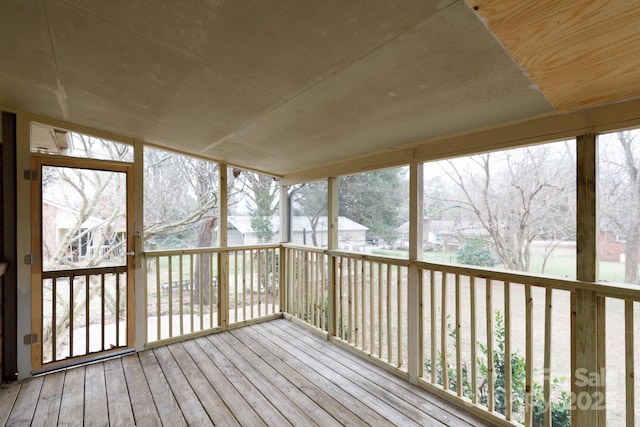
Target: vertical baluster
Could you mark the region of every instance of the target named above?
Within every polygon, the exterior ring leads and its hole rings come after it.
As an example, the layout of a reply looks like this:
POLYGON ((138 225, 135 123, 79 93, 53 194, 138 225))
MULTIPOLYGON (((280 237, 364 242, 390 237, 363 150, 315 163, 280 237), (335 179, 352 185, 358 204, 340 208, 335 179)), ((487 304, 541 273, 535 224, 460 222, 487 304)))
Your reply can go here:
MULTIPOLYGON (((552 390, 551 385, 551 362, 552 318, 552 288, 546 288, 545 301, 545 332, 544 355, 544 373, 543 382, 544 404, 544 408, 551 408, 551 394, 552 390)), ((544 426, 552 426, 552 410, 546 410, 544 414, 544 426)))
POLYGON ((391 275, 392 265, 390 264, 385 264, 387 271, 387 275, 385 284, 386 296, 386 315, 387 337, 386 336, 387 344, 387 359, 388 363, 392 364, 392 326, 391 321, 392 317, 391 312, 391 287, 392 279, 391 275))
POLYGON ((625 375, 626 379, 625 383, 626 389, 626 425, 630 427, 635 425, 635 403, 634 356, 634 301, 628 298, 625 302, 625 375))
POLYGON ((194 271, 194 254, 190 254, 190 261, 189 292, 190 314, 190 332, 194 332, 194 280, 195 276, 194 271))
POLYGON ((297 299, 297 305, 299 308, 300 314, 300 318, 306 321, 305 315, 304 294, 304 289, 305 283, 303 275, 304 271, 303 264, 303 251, 297 251, 297 257, 298 283, 297 292, 298 290, 297 299))
POLYGON ((461 298, 460 274, 455 274, 455 300, 456 322, 455 328, 456 334, 456 338, 455 342, 456 348, 456 363, 457 393, 459 397, 463 396, 464 381, 463 377, 462 366, 461 339, 462 334, 461 323, 461 306, 460 302, 461 298))
MULTIPOLYGON (((72 357, 74 352, 73 350, 74 344, 73 334, 74 320, 74 310, 70 308, 69 313, 69 357, 72 357)), ((69 303, 69 307, 75 307, 75 276, 72 274, 69 279, 69 288, 70 294, 69 303)))
POLYGON ((326 330, 325 320, 326 316, 325 307, 325 303, 327 296, 327 287, 325 270, 326 260, 326 255, 320 252, 318 255, 318 285, 318 327, 322 330, 326 330))
POLYGON ((508 281, 504 281, 504 324, 505 332, 504 343, 505 383, 504 387, 505 399, 505 417, 508 421, 512 419, 512 374, 511 351, 511 321, 510 298, 510 284, 508 281))
POLYGON ((377 261, 378 268, 377 291, 377 304, 378 312, 377 316, 378 336, 378 358, 382 360, 383 340, 383 332, 384 328, 383 323, 383 298, 382 294, 383 286, 383 264, 377 261))
POLYGON ((352 267, 355 261, 354 259, 349 259, 347 267, 347 275, 348 297, 348 323, 347 327, 348 335, 348 341, 353 344, 354 340, 353 333, 354 328, 353 323, 353 291, 355 288, 354 279, 352 275, 352 267))
POLYGON ((90 354, 90 332, 89 328, 90 324, 90 276, 86 274, 85 279, 85 354, 90 354))
POLYGON ((105 295, 106 279, 104 273, 101 277, 100 303, 101 307, 100 321, 101 323, 101 350, 106 350, 105 341, 105 295))
POLYGON ((476 298, 475 279, 474 275, 469 277, 470 293, 470 318, 471 360, 471 378, 472 400, 473 404, 477 404, 477 353, 476 344, 477 340, 476 329, 476 298))
POLYGON ((277 276, 276 267, 276 248, 271 249, 271 286, 270 290, 271 294, 271 300, 272 306, 271 313, 273 314, 275 313, 276 289, 279 289, 279 281, 276 280, 277 276))
POLYGON ((115 343, 116 347, 120 347, 120 275, 116 273, 115 275, 116 283, 116 299, 115 303, 116 305, 115 309, 116 313, 115 318, 116 338, 115 343))
POLYGON ((257 253, 257 258, 258 266, 257 264, 258 278, 258 285, 257 283, 258 290, 257 297, 258 313, 258 317, 261 317, 261 311, 262 313, 261 307, 262 301, 261 303, 262 298, 261 297, 263 283, 262 285, 262 264, 263 264, 262 260, 263 250, 258 248, 257 253))
POLYGON ((172 264, 173 260, 172 256, 168 256, 168 291, 167 289, 168 295, 168 332, 169 330, 168 336, 171 337, 173 336, 173 325, 172 321, 173 315, 173 277, 172 264))
POLYGON ((365 284, 366 279, 365 272, 366 272, 365 261, 361 260, 360 266, 361 288, 361 314, 362 336, 362 344, 361 349, 364 351, 366 348, 367 328, 366 313, 366 282, 365 284))
POLYGON ((237 249, 234 253, 234 309, 234 322, 238 322, 239 301, 238 298, 238 253, 237 249))
POLYGON ((199 329, 200 331, 204 329, 204 295, 207 285, 204 279, 204 261, 206 254, 200 253, 196 255, 199 261, 198 278, 199 287, 198 296, 199 325, 199 329))
MULTIPOLYGON (((220 287, 217 280, 218 278, 214 276, 214 268, 213 270, 214 262, 214 253, 212 252, 207 255, 209 258, 209 279, 208 283, 209 289, 209 328, 213 328, 213 321, 214 317, 213 304, 214 296, 217 302, 219 300, 219 293, 220 287), (214 293, 214 288, 213 284, 215 278, 217 287, 218 290, 214 293)), ((216 265, 218 261, 216 253, 216 260, 215 258, 216 265)), ((228 292, 225 297, 226 299, 228 296, 228 292)))
POLYGON ((492 290, 491 279, 485 279, 486 295, 486 330, 487 340, 486 344, 487 352, 487 371, 488 379, 487 377, 488 391, 488 409, 490 412, 494 412, 495 405, 494 386, 494 380, 495 376, 493 354, 493 341, 494 337, 493 324, 492 290))
POLYGON ((359 291, 360 282, 361 282, 359 273, 361 260, 355 259, 353 266, 353 300, 354 330, 354 346, 359 349, 360 341, 360 334, 361 332, 359 306, 360 307, 359 301, 361 293, 359 291))
POLYGON ((51 359, 54 363, 57 359, 57 306, 57 278, 55 277, 51 279, 52 281, 52 359, 51 359))
MULTIPOLYGON (((161 300, 160 296, 161 290, 161 279, 160 262, 161 260, 159 256, 156 260, 156 296, 155 300, 156 306, 156 340, 162 340, 161 331, 161 300)), ((117 287, 116 289, 116 295, 117 293, 117 287)))
POLYGON ((448 368, 447 345, 448 330, 447 329, 447 318, 448 314, 447 307, 447 273, 442 272, 441 277, 441 344, 441 367, 443 374, 442 376, 443 380, 443 387, 445 390, 449 390, 448 368))
POLYGON ((248 251, 243 249, 242 253, 242 261, 241 263, 242 267, 240 273, 242 280, 242 295, 243 303, 241 321, 247 321, 247 306, 250 304, 249 299, 249 294, 246 294, 250 288, 250 284, 247 273, 248 267, 248 251))
POLYGON ((437 304, 436 299, 435 271, 431 269, 430 274, 430 306, 431 328, 431 346, 430 350, 431 356, 431 382, 435 384, 437 381, 437 362, 438 364, 437 356, 436 333, 436 326, 437 322, 436 315, 437 304))
POLYGON ((396 265, 397 279, 396 283, 397 311, 397 365, 400 369, 403 365, 404 354, 402 350, 402 336, 403 332, 402 323, 402 302, 403 300, 402 295, 401 278, 402 268, 398 265, 397 267, 396 265))
MULTIPOLYGON (((330 329, 327 320, 327 313, 329 306, 329 294, 326 289, 325 285, 324 262, 324 254, 319 253, 315 255, 317 260, 316 269, 318 280, 318 289, 320 304, 318 315, 320 316, 320 320, 319 324, 321 329, 324 331, 330 329)), ((337 310, 334 303, 333 319, 335 323, 337 310)), ((335 294, 334 295, 334 302, 335 300, 335 294)), ((335 288, 332 290, 335 292, 335 288)))
POLYGON ((312 297, 313 301, 312 303, 313 311, 313 326, 319 327, 319 305, 320 303, 318 290, 319 286, 318 280, 317 263, 318 253, 312 251, 311 256, 311 269, 313 289, 313 293, 312 297))
POLYGON ((370 317, 370 346, 369 350, 370 354, 374 354, 375 348, 375 327, 374 329, 375 321, 375 307, 374 309, 375 302, 374 291, 375 287, 374 270, 374 263, 369 261, 369 284, 370 308, 369 306, 370 312, 369 311, 370 317))
MULTIPOLYGON (((178 285, 179 299, 179 308, 178 312, 179 316, 179 321, 180 335, 184 335, 184 319, 183 315, 184 301, 184 296, 183 285, 184 281, 183 260, 183 256, 182 253, 179 257, 179 278, 178 282, 179 286, 178 285)), ((159 262, 159 257, 157 260, 157 265, 159 262)))
POLYGON ((532 426, 533 420, 533 392, 532 388, 533 382, 533 300, 530 285, 525 285, 526 315, 525 326, 526 330, 525 359, 526 378, 525 391, 525 418, 524 423, 526 427, 532 426))

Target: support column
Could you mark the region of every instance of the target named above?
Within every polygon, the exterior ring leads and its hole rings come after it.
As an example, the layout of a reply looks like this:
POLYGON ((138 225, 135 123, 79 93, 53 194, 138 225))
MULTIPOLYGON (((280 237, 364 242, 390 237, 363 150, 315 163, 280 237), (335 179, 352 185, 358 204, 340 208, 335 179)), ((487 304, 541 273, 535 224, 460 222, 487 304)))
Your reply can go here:
MULTIPOLYGON (((594 407, 593 403, 600 401, 600 396, 606 396, 600 368, 605 365, 604 316, 598 316, 605 311, 604 299, 600 299, 594 291, 578 290, 572 294, 572 315, 571 319, 572 337, 571 353, 572 371, 572 393, 575 398, 575 407, 572 411, 572 425, 587 426, 605 425, 606 415, 605 410, 594 407)), ((592 281, 597 280, 597 232, 598 228, 596 191, 597 183, 597 154, 596 137, 593 133, 577 137, 577 253, 576 276, 577 280, 592 281)))
MULTIPOLYGON (((328 178, 328 213, 327 217, 328 227, 328 250, 334 250, 338 248, 338 178, 328 178)), ((328 325, 328 339, 336 335, 336 279, 337 267, 335 257, 330 255, 328 261, 328 287, 329 311, 328 316, 329 320, 328 325)))
POLYGON ((24 179, 23 173, 30 168, 30 117, 22 112, 17 114, 16 174, 16 194, 22 195, 16 199, 16 235, 20 237, 16 241, 17 264, 16 262, 17 276, 17 356, 18 379, 23 379, 31 376, 31 363, 32 359, 31 346, 23 343, 23 336, 38 332, 37 328, 32 331, 31 316, 31 288, 32 284, 31 267, 23 262, 24 256, 31 253, 31 197, 26 195, 31 195, 31 182, 24 179))
POLYGON ((138 352, 144 350, 147 337, 146 298, 146 284, 145 269, 140 260, 145 261, 143 257, 144 245, 142 241, 144 238, 143 224, 144 220, 144 143, 136 140, 134 143, 134 155, 133 174, 134 188, 133 195, 128 196, 134 198, 133 202, 134 206, 133 230, 130 230, 134 235, 135 242, 141 242, 137 244, 134 250, 138 253, 135 254, 134 283, 134 306, 135 348, 138 352))
MULTIPOLYGON (((416 385, 418 377, 422 376, 423 366, 422 313, 422 277, 418 268, 413 263, 409 265, 408 278, 408 322, 407 327, 408 365, 409 381, 416 385)), ((412 162, 410 166, 410 201, 409 224, 409 260, 414 261, 422 260, 423 254, 423 200, 424 196, 423 185, 423 163, 412 162)))
MULTIPOLYGON (((286 273, 288 270, 286 255, 286 250, 281 245, 279 252, 278 268, 279 282, 279 293, 280 299, 279 303, 281 312, 288 312, 289 307, 287 305, 290 299, 288 297, 290 288, 286 273)), ((280 218, 280 244, 287 243, 289 239, 290 216, 289 211, 290 207, 289 203, 288 190, 289 186, 280 184, 280 202, 279 206, 280 218)))
MULTIPOLYGON (((219 325, 224 329, 228 328, 229 321, 228 317, 229 313, 229 253, 226 251, 220 251, 218 258, 218 299, 219 303, 218 312, 218 317, 219 325)), ((227 220, 228 194, 228 187, 227 165, 222 162, 219 166, 219 198, 218 221, 218 246, 225 249, 228 245, 227 220)))

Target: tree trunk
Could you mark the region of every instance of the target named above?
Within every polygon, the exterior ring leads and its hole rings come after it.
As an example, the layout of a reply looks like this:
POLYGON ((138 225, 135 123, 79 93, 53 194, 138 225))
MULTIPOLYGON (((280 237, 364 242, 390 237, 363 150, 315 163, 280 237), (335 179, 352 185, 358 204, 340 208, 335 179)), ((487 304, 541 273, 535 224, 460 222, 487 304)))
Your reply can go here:
POLYGON ((638 232, 633 232, 628 235, 625 247, 625 283, 632 284, 639 284, 638 279, 638 252, 640 248, 640 236, 638 232))
MULTIPOLYGON (((194 297, 196 301, 200 301, 200 296, 202 293, 202 302, 205 306, 209 304, 210 298, 210 286, 211 281, 210 272, 211 255, 206 254, 196 256, 193 281, 194 297)), ((211 247, 213 239, 213 230, 217 221, 215 217, 202 222, 199 229, 197 247, 211 247)), ((213 296, 215 303, 217 298, 213 296)))

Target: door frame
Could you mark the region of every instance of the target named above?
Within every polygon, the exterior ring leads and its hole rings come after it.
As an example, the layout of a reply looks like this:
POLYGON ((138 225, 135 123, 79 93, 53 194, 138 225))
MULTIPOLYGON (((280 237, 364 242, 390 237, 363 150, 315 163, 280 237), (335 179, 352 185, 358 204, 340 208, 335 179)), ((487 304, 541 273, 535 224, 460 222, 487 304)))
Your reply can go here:
MULTIPOLYGON (((134 352, 135 348, 135 266, 142 253, 137 253, 136 249, 140 250, 141 236, 135 232, 134 169, 134 164, 130 163, 92 159, 54 156, 32 153, 31 161, 31 254, 36 256, 31 265, 31 368, 32 374, 87 362, 124 353, 134 352), (73 356, 57 361, 42 363, 42 312, 43 308, 42 295, 42 193, 41 171, 43 166, 63 167, 125 173, 126 177, 126 257, 126 337, 126 346, 79 356, 73 356)), ((77 269, 80 272, 87 269, 77 269)))

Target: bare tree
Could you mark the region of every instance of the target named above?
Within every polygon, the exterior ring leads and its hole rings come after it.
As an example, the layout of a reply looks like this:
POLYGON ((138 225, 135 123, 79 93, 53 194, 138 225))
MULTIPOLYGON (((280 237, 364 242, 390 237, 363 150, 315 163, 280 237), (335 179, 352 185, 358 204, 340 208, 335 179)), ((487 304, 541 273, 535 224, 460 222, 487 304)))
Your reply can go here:
POLYGON ((622 131, 611 135, 611 139, 603 147, 604 142, 600 142, 600 162, 599 166, 601 229, 605 231, 612 231, 619 237, 623 237, 625 241, 625 274, 624 282, 632 284, 640 284, 640 279, 638 269, 638 253, 640 249, 640 148, 636 139, 639 131, 622 131))
POLYGON ((457 203, 469 212, 487 232, 494 251, 506 268, 521 271, 529 271, 531 264, 531 243, 536 239, 544 239, 547 243, 542 269, 554 247, 560 242, 575 236, 575 179, 570 170, 575 164, 573 152, 569 145, 560 143, 553 145, 544 145, 496 153, 488 153, 459 160, 447 161, 443 170, 461 192, 463 197, 457 203))

